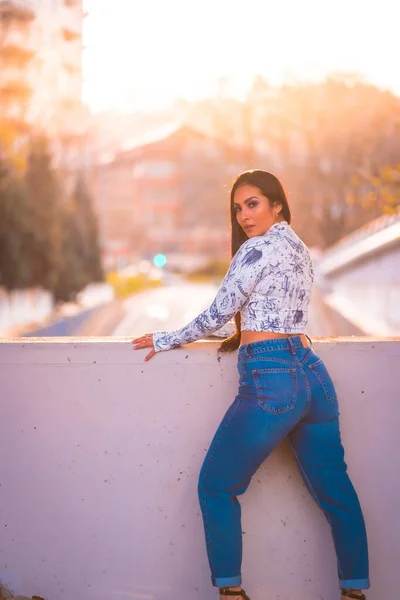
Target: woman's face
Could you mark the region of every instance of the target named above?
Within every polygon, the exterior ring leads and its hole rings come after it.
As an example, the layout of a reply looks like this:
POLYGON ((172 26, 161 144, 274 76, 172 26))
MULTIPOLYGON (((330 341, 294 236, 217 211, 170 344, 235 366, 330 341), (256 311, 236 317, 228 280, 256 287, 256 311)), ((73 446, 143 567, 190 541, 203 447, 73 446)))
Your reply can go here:
POLYGON ((248 184, 238 187, 235 191, 233 201, 237 222, 249 238, 264 235, 273 224, 282 219, 279 214, 282 208, 281 203, 271 207, 270 203, 267 197, 262 194, 261 190, 258 187, 248 184))

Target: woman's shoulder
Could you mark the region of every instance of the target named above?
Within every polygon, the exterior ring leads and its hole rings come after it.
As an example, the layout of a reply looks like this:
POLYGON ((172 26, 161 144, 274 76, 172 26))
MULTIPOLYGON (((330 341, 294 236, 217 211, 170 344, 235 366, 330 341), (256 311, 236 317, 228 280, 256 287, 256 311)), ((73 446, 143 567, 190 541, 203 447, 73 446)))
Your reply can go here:
POLYGON ((248 249, 254 248, 258 246, 264 245, 266 240, 265 236, 258 236, 247 239, 239 248, 248 249))
POLYGON ((273 244, 267 240, 265 236, 257 236, 246 240, 240 247, 232 260, 235 265, 240 264, 242 268, 247 267, 253 269, 255 265, 264 263, 266 259, 269 260, 270 254, 274 252, 273 244))
POLYGON ((271 244, 266 240, 265 236, 257 236, 245 240, 239 248, 234 258, 246 258, 249 254, 252 255, 256 254, 256 255, 261 257, 265 253, 265 249, 271 244))
POLYGON ((286 222, 282 222, 280 227, 278 226, 274 226, 271 237, 270 235, 271 242, 278 244, 282 242, 286 244, 290 247, 295 250, 305 250, 310 251, 305 243, 299 236, 295 230, 286 222))

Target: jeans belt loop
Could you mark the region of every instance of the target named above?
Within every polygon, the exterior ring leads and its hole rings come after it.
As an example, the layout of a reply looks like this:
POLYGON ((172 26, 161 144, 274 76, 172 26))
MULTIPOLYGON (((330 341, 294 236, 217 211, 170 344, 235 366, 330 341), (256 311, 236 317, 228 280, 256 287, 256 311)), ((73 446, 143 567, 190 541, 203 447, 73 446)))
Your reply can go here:
POLYGON ((293 341, 291 337, 288 337, 287 339, 289 344, 290 350, 293 355, 296 355, 296 349, 294 345, 293 341))

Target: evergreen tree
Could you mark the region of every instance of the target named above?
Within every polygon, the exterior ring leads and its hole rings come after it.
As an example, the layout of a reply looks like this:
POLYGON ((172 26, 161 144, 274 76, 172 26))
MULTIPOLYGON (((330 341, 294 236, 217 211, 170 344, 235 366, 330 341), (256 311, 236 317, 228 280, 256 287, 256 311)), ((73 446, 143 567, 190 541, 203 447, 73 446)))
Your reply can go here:
POLYGON ((82 240, 81 229, 73 202, 69 200, 62 210, 60 215, 59 226, 59 260, 57 266, 57 275, 54 287, 55 300, 58 302, 72 302, 76 300, 77 293, 83 289, 87 283, 87 279, 84 267, 84 263, 82 255, 82 240))
POLYGON ((61 208, 62 191, 56 172, 52 165, 51 155, 46 138, 42 137, 32 138, 27 164, 27 169, 25 177, 29 204, 31 213, 30 225, 31 243, 31 281, 33 285, 40 286, 51 291, 54 287, 57 275, 57 262, 59 258, 58 221, 61 208))
POLYGON ((101 251, 99 242, 98 221, 93 209, 92 199, 82 173, 77 178, 73 199, 76 209, 78 220, 81 226, 82 244, 82 256, 87 277, 89 282, 104 281, 104 274, 101 261, 101 251))
POLYGON ((43 137, 32 138, 24 177, 20 176, 10 160, 0 156, 0 285, 10 289, 21 289, 38 286, 52 291, 57 301, 74 301, 78 292, 82 290, 88 283, 104 280, 98 236, 97 220, 93 210, 91 198, 82 175, 78 176, 71 198, 65 201, 57 173, 52 166, 52 159, 47 140, 43 137))
POLYGON ((31 225, 30 220, 31 215, 25 187, 15 171, 4 157, 0 162, 0 285, 8 290, 21 289, 28 287, 32 284, 30 263, 31 259, 30 236, 31 225))
POLYGON ((58 274, 55 289, 55 296, 57 301, 74 301, 78 292, 91 282, 102 281, 104 277, 101 262, 100 250, 98 240, 97 221, 93 211, 91 199, 82 176, 77 177, 76 185, 72 195, 62 212, 60 226, 60 261, 58 267, 58 274))

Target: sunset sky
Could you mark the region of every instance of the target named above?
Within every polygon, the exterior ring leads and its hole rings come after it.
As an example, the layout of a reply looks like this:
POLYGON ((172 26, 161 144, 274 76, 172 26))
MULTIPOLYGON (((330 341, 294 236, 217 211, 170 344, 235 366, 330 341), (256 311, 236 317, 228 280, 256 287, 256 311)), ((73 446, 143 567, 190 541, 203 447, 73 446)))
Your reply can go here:
POLYGON ((356 72, 380 87, 388 87, 400 95, 400 37, 398 33, 400 20, 400 2, 396 0, 336 0, 331 2, 318 0, 183 0, 85 0, 84 4, 90 15, 85 20, 84 42, 86 47, 84 58, 84 100, 96 111, 111 107, 125 109, 142 107, 153 108, 166 106, 176 98, 197 99, 214 93, 220 76, 232 79, 232 93, 240 96, 258 72, 273 84, 289 77, 299 79, 319 78, 332 71, 356 72))

